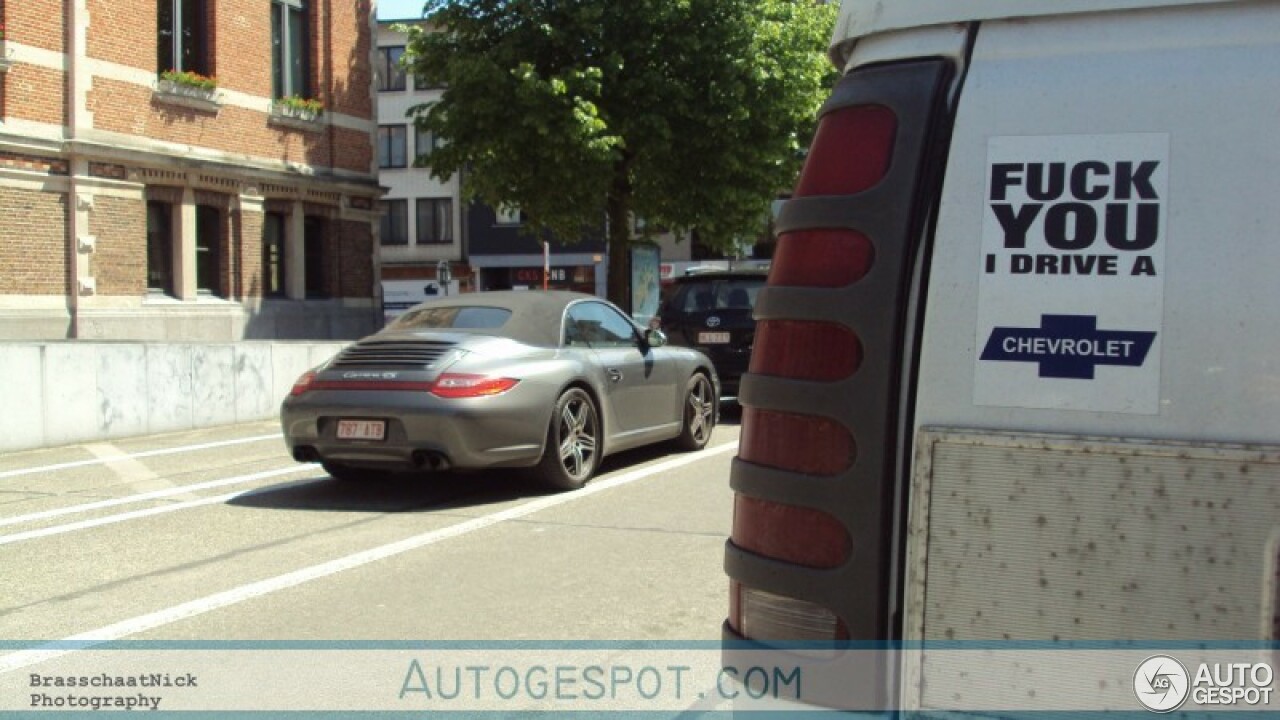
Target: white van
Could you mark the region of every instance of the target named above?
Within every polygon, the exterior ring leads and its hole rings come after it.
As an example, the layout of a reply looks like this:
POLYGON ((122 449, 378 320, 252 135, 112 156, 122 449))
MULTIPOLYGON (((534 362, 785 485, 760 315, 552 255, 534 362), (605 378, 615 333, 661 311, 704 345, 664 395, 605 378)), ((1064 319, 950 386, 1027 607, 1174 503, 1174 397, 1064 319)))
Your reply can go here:
POLYGON ((860 665, 834 696, 813 685, 802 701, 845 708, 937 711, 1247 709, 1280 711, 1275 682, 1280 552, 1280 2, 1192 0, 845 0, 830 54, 844 74, 824 108, 806 168, 777 222, 781 239, 756 309, 758 328, 750 370, 742 381, 743 441, 731 475, 736 511, 725 563, 731 587, 724 662, 738 663, 748 649, 804 640, 903 650, 860 665))

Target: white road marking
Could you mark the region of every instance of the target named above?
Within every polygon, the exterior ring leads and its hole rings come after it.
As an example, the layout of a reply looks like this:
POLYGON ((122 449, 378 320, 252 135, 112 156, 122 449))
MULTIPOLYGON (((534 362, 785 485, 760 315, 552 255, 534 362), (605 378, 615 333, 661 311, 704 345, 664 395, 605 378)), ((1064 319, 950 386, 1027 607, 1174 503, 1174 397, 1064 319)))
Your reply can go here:
POLYGON ((128 460, 194 451, 281 438, 281 433, 192 445, 174 447, 142 452, 41 466, 4 471, 0 471, 0 479, 44 472, 49 472, 83 466, 117 462, 128 460))
POLYGON ((99 644, 152 630, 166 625, 375 562, 551 508, 569 503, 738 448, 735 441, 685 455, 617 476, 592 482, 580 490, 544 497, 508 509, 298 570, 238 587, 55 641, 51 647, 30 649, 0 656, 0 674, 4 674, 99 644), (84 644, 80 648, 66 649, 67 643, 84 644))
MULTIPOLYGON (((169 488, 133 495, 43 511, 7 518, 0 518, 0 527, 151 500, 189 493, 195 491, 246 483, 268 478, 305 471, 314 471, 319 465, 305 464, 217 480, 169 488)), ((129 519, 198 506, 237 496, 239 492, 215 498, 202 498, 188 502, 158 507, 11 535, 0 535, 0 545, 91 527, 118 522, 129 519)))
POLYGON ((129 456, 112 443, 96 443, 82 446, 90 453, 107 464, 107 469, 138 492, 145 492, 146 486, 155 489, 159 486, 166 487, 176 487, 175 483, 168 479, 161 479, 157 473, 138 460, 129 456))

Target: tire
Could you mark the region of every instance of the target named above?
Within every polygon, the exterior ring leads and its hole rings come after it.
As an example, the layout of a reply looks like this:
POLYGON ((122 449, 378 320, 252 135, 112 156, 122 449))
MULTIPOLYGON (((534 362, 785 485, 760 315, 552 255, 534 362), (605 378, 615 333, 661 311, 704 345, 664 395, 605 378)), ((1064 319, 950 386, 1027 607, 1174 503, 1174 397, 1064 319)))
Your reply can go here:
POLYGON ((355 468, 337 463, 329 462, 322 462, 322 469, 336 480, 347 483, 366 482, 376 482, 383 481, 391 476, 387 471, 355 468))
POLYGON ((716 396, 711 382, 705 374, 698 372, 693 375, 687 383, 683 405, 683 419, 682 430, 676 441, 678 447, 687 451, 697 451, 705 447, 709 441, 716 422, 719 399, 716 396))
POLYGON ((559 490, 581 489, 591 477, 600 463, 601 425, 596 407, 588 394, 580 388, 569 388, 557 400, 549 425, 544 453, 534 472, 541 483, 559 490))

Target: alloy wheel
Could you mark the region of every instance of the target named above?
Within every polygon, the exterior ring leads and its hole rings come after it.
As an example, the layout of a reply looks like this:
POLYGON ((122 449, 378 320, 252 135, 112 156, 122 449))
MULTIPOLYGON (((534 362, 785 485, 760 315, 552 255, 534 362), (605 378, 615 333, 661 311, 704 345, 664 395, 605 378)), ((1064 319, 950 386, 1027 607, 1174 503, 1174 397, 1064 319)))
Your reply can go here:
POLYGON ((564 405, 559 422, 560 460, 567 474, 576 479, 583 479, 593 468, 597 444, 598 426, 593 408, 588 400, 583 397, 576 397, 564 405))
POLYGON ((713 395, 711 384, 705 376, 697 375, 688 396, 687 422, 689 433, 699 445, 705 444, 713 427, 717 399, 713 395))

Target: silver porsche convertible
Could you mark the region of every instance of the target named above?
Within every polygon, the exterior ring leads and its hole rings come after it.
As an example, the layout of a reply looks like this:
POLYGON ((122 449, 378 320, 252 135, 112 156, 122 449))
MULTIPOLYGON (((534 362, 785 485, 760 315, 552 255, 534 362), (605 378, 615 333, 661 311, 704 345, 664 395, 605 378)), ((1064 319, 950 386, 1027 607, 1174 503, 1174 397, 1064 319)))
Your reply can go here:
POLYGON ((594 296, 568 292, 505 291, 468 294, 432 300, 408 310, 383 330, 352 345, 325 364, 301 375, 282 405, 284 437, 296 461, 321 463, 329 474, 342 481, 374 478, 398 471, 531 467, 543 482, 559 489, 576 489, 589 480, 606 454, 669 440, 687 451, 704 448, 718 419, 719 382, 709 358, 695 350, 667 345, 661 331, 642 329, 615 306, 594 296))

